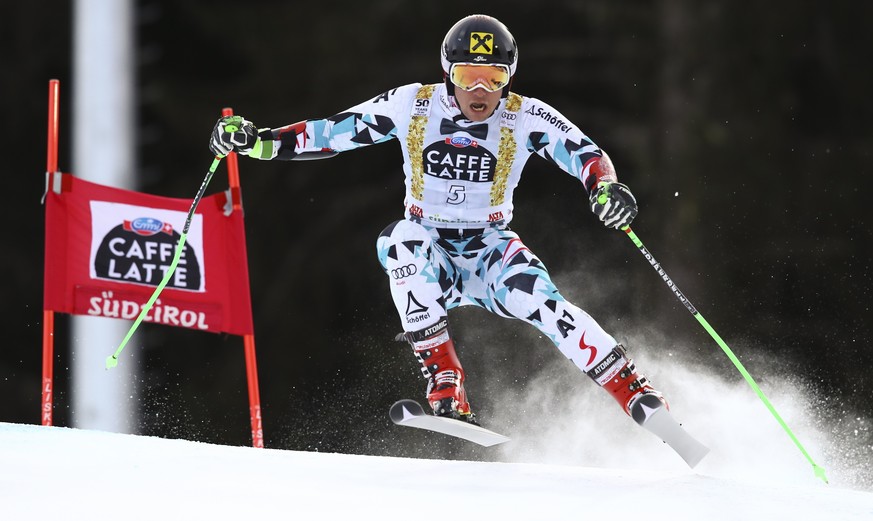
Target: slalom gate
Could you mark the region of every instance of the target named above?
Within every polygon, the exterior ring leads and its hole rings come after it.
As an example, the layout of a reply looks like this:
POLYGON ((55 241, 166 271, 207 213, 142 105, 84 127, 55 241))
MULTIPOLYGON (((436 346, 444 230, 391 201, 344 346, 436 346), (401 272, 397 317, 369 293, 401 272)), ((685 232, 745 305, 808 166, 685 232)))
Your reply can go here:
MULTIPOLYGON (((41 424, 50 427, 53 423, 54 314, 58 312, 74 315, 97 316, 132 320, 138 316, 170 266, 192 201, 158 196, 91 183, 58 170, 59 104, 60 81, 49 80, 46 188, 44 199, 46 212, 44 282, 41 424)), ((145 321, 196 330, 243 336, 252 442, 254 447, 264 447, 243 212, 237 157, 232 153, 226 157, 229 183, 228 190, 203 198, 194 215, 179 265, 153 307, 145 313, 145 321)), ((232 115, 231 108, 224 108, 221 115, 232 115)))

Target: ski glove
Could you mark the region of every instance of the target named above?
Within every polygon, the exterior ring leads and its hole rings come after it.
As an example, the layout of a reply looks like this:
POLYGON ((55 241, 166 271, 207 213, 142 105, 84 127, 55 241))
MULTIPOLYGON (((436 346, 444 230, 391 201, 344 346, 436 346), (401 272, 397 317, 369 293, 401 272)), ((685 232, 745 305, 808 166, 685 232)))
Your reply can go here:
POLYGON ((224 156, 234 151, 244 155, 248 155, 258 142, 258 129, 249 121, 240 116, 224 116, 217 121, 213 130, 209 145, 210 150, 217 156, 224 156))
POLYGON ((592 212, 608 227, 619 229, 629 225, 638 213, 637 201, 626 185, 616 182, 600 182, 590 195, 589 199, 592 212))

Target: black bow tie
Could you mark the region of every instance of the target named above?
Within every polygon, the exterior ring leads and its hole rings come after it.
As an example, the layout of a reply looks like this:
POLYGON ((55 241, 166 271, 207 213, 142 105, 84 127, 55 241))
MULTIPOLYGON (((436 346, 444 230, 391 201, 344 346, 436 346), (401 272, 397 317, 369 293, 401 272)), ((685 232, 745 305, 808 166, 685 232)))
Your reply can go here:
POLYGON ((488 127, 487 123, 481 123, 472 125, 468 127, 462 127, 453 121, 445 118, 442 118, 440 125, 440 133, 444 135, 454 134, 456 132, 465 132, 478 139, 487 139, 488 127))

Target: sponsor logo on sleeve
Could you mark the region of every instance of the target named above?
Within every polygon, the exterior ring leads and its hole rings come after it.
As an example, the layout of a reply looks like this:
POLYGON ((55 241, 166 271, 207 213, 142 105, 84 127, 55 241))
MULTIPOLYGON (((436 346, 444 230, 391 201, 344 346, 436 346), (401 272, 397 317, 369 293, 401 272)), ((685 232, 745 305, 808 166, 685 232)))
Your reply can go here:
POLYGON ((570 132, 573 128, 570 124, 544 108, 533 105, 525 113, 542 119, 564 132, 570 132))

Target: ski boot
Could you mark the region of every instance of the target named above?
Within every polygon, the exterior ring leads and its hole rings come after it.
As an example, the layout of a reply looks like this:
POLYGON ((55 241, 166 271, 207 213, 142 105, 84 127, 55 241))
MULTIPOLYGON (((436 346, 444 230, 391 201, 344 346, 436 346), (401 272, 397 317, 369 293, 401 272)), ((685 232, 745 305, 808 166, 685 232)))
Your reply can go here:
POLYGON ((669 405, 660 392, 654 389, 646 377, 637 373, 633 360, 628 358, 624 348, 620 343, 595 367, 587 373, 590 377, 613 396, 626 413, 634 419, 638 424, 643 425, 653 411, 663 406, 669 410, 669 405))
POLYGON ((452 339, 449 333, 446 319, 442 318, 437 324, 419 331, 405 333, 398 336, 411 344, 414 353, 421 366, 422 373, 428 380, 426 396, 435 416, 447 417, 478 425, 474 415, 471 411, 464 387, 464 371, 457 357, 452 339))

